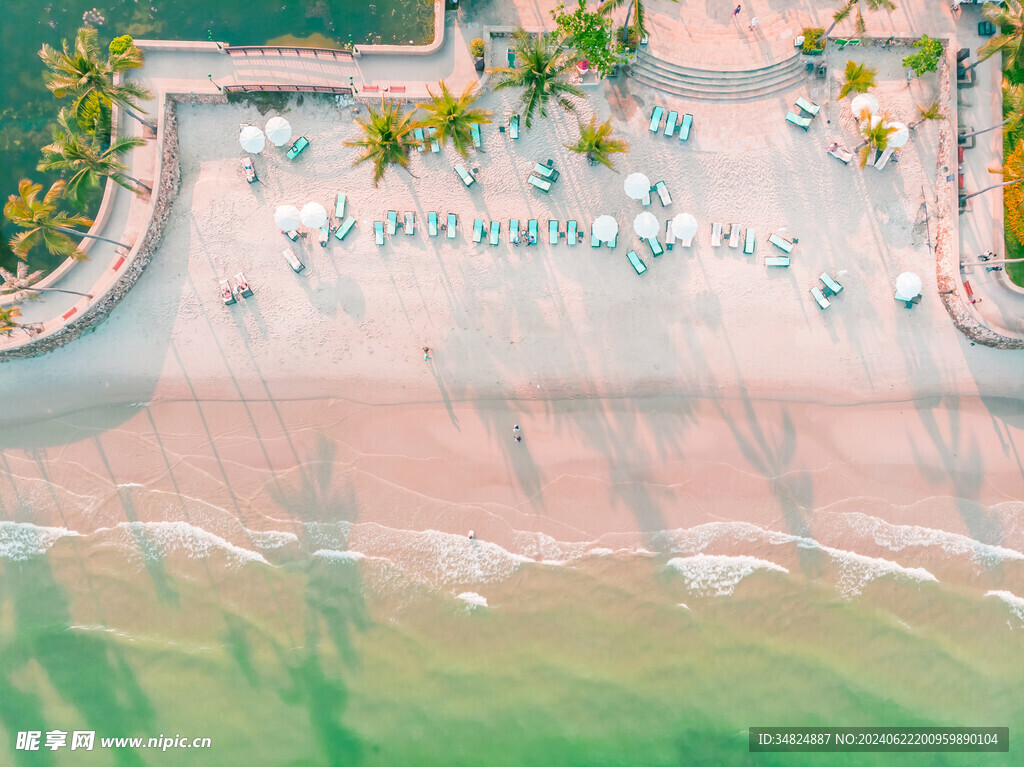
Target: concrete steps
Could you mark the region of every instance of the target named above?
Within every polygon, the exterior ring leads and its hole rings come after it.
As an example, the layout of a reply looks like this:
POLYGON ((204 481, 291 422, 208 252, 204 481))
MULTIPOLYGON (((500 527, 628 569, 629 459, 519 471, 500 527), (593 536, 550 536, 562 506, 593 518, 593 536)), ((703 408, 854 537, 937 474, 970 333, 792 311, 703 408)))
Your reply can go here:
POLYGON ((641 48, 631 67, 630 76, 647 85, 674 95, 699 100, 745 100, 759 98, 781 90, 788 89, 804 80, 809 75, 801 56, 796 52, 784 60, 759 68, 743 70, 720 71, 684 66, 668 62, 658 58, 648 51, 641 48))

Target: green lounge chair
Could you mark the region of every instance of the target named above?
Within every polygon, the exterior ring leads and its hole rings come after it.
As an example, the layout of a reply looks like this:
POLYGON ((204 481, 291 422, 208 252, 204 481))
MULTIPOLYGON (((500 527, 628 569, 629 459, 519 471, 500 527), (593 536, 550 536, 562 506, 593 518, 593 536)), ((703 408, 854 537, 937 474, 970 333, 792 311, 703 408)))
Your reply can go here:
POLYGON ((384 243, 384 233, 383 222, 378 221, 374 223, 374 227, 376 243, 378 246, 382 246, 384 243))
POLYGON ((475 219, 474 223, 473 242, 476 243, 480 243, 482 239, 484 232, 484 222, 480 219, 475 219))
POLYGON ((405 215, 404 224, 404 231, 406 235, 413 235, 415 232, 415 213, 406 211, 405 215))
POLYGON ((295 273, 299 273, 304 270, 305 266, 301 262, 294 253, 291 248, 286 248, 283 252, 284 257, 295 273))
POLYGON ((500 221, 492 221, 490 225, 490 230, 489 241, 490 245, 495 246, 499 244, 500 226, 500 221))
POLYGON ((802 97, 798 97, 796 101, 796 106, 813 118, 818 114, 820 107, 813 103, 806 100, 802 97))
POLYGON ((791 242, 773 233, 768 239, 770 243, 774 245, 788 254, 792 251, 794 243, 791 242))
POLYGON ((714 223, 712 229, 711 243, 713 247, 721 247, 723 225, 720 223, 714 223))
POLYGON ((532 185, 546 193, 549 193, 551 189, 551 182, 531 174, 529 177, 528 182, 532 185))
POLYGON ((824 286, 824 292, 828 295, 836 296, 843 290, 843 286, 837 282, 826 272, 820 275, 820 279, 824 286))
POLYGON ((539 238, 538 235, 538 223, 536 219, 530 219, 528 223, 529 244, 533 245, 537 244, 539 238))
POLYGON ((422 128, 414 128, 414 136, 416 140, 420 142, 416 149, 420 152, 424 152, 426 148, 425 141, 425 136, 422 128))
POLYGON ((609 249, 613 249, 616 247, 617 243, 617 233, 612 239, 611 241, 607 243, 609 249))
POLYGON ((664 181, 659 181, 653 188, 657 193, 663 206, 664 207, 672 204, 672 199, 667 189, 667 187, 664 181))
POLYGON ((475 182, 475 178, 470 174, 462 164, 457 164, 454 169, 457 174, 468 188, 475 182))
POLYGON ((635 251, 632 250, 627 253, 627 257, 636 272, 637 276, 642 274, 648 269, 644 263, 639 257, 635 251))
POLYGON ((482 140, 480 124, 474 123, 470 124, 471 130, 471 135, 473 146, 479 149, 482 145, 482 140))
POLYGON ((300 136, 287 152, 287 158, 290 160, 294 160, 308 147, 310 142, 304 137, 300 136))
POLYGON ((848 46, 854 47, 860 45, 861 41, 858 39, 837 39, 834 41, 839 48, 844 48, 848 46))
POLYGON ((566 240, 568 245, 577 245, 578 224, 575 220, 567 221, 566 240))
POLYGON ((679 130, 679 139, 682 141, 687 141, 689 137, 693 121, 693 117, 692 114, 684 114, 682 120, 679 130))
POLYGON ((818 287, 814 287, 810 289, 811 296, 812 295, 822 310, 826 309, 830 306, 830 302, 818 287))
POLYGON ((428 128, 428 136, 431 141, 431 153, 439 153, 440 146, 438 141, 436 139, 436 128, 432 126, 428 128))
POLYGON ((781 257, 769 257, 765 259, 765 266, 782 267, 789 267, 790 263, 790 257, 786 256, 781 257))
POLYGON ((665 136, 670 137, 674 135, 677 125, 679 115, 675 110, 669 112, 666 122, 664 133, 665 136))
POLYGON ((790 123, 807 131, 812 123, 812 118, 806 118, 798 116, 792 112, 788 112, 786 119, 790 123))
POLYGON ((296 242, 299 238, 299 234, 297 230, 292 230, 283 233, 287 238, 293 242, 296 242))
POLYGON ((519 228, 519 219, 511 219, 509 225, 509 239, 511 243, 518 244, 520 239, 519 228))
POLYGON ((649 128, 650 132, 657 133, 660 127, 661 120, 665 110, 660 106, 656 106, 653 110, 649 128))
POLYGON ((438 222, 437 213, 431 210, 428 214, 428 235, 435 238, 438 234, 438 222))
POLYGON ((559 230, 560 224, 558 220, 549 220, 549 245, 557 245, 561 235, 559 230))
POLYGON ((513 139, 519 139, 520 117, 518 114, 513 114, 510 119, 510 132, 513 139))
POLYGON ((654 257, 658 257, 664 253, 664 249, 657 237, 651 237, 647 241, 654 257))
POLYGON ((336 202, 335 217, 340 220, 345 217, 346 199, 346 194, 343 192, 339 192, 336 197, 336 202))
POLYGON ((397 212, 390 210, 387 213, 387 234, 390 236, 394 236, 397 231, 397 212))
POLYGON ((339 241, 343 241, 345 237, 352 228, 356 222, 356 219, 351 215, 346 218, 344 222, 335 232, 335 236, 339 241))
POLYGON ((446 234, 448 239, 453 239, 456 237, 457 227, 457 215, 450 212, 447 217, 446 234))
POLYGON ((743 250, 746 255, 750 255, 754 253, 755 249, 755 230, 749 226, 746 230, 746 236, 743 250))
POLYGON ((601 240, 599 240, 593 232, 592 228, 591 243, 591 248, 598 248, 602 245, 601 240))
POLYGON ((545 165, 537 163, 534 169, 534 174, 552 182, 556 182, 559 176, 559 172, 549 165, 545 165))

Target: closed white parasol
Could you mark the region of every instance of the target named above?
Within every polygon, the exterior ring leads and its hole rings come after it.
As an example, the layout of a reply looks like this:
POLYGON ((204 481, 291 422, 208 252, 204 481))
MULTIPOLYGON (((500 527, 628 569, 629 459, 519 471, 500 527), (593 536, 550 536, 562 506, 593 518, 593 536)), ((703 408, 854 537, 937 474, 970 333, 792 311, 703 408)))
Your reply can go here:
POLYGON ((603 242, 609 242, 616 237, 619 228, 616 220, 611 215, 601 215, 594 221, 593 228, 593 233, 596 238, 603 242))
POLYGON ((276 146, 281 146, 288 142, 291 136, 292 129, 288 121, 279 116, 275 116, 268 121, 265 127, 266 137, 276 146))
POLYGON ((326 209, 318 203, 314 202, 309 202, 303 208, 301 214, 301 220, 304 225, 311 228, 319 228, 327 225, 328 217, 326 209))
POLYGON ((648 177, 641 173, 632 173, 624 180, 624 192, 632 199, 639 200, 643 199, 650 193, 651 185, 648 177))
POLYGON ((867 110, 870 114, 874 114, 878 112, 880 107, 878 100, 875 96, 867 93, 862 93, 853 98, 851 102, 851 109, 855 118, 860 119, 863 111, 867 110))
POLYGON ((888 125, 896 130, 887 138, 887 146, 896 149, 901 148, 906 145, 909 138, 909 129, 907 125, 899 122, 893 122, 888 125))
POLYGON ((636 216, 634 223, 634 230, 637 235, 646 239, 652 238, 657 236, 660 230, 660 225, 658 220, 652 213, 645 211, 636 216))
POLYGON ((684 212, 676 215, 672 220, 672 228, 674 236, 684 241, 690 241, 696 232, 698 227, 698 223, 692 214, 684 212))
POLYGON ((295 207, 290 205, 282 205, 277 208, 274 215, 275 224, 283 231, 291 231, 297 228, 301 222, 301 218, 299 210, 295 207))
POLYGON ((258 127, 252 126, 245 126, 241 131, 239 140, 242 147, 245 151, 256 154, 260 153, 264 149, 266 137, 258 127))
POLYGON ((909 272, 904 272, 899 275, 896 280, 896 293, 899 298, 903 300, 910 300, 921 294, 922 280, 917 274, 909 272))

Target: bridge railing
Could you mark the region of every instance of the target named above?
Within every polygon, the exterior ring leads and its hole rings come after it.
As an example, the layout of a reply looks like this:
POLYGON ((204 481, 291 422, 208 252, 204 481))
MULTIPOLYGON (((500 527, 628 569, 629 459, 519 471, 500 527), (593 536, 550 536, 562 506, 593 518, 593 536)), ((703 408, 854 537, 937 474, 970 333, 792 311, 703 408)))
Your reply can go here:
POLYGON ((352 52, 343 50, 307 47, 283 46, 226 46, 225 51, 232 56, 293 56, 322 59, 351 60, 353 56, 352 52))
POLYGON ((338 86, 287 84, 233 84, 223 86, 223 92, 247 93, 254 92, 305 92, 339 94, 353 94, 353 88, 346 86, 338 86))

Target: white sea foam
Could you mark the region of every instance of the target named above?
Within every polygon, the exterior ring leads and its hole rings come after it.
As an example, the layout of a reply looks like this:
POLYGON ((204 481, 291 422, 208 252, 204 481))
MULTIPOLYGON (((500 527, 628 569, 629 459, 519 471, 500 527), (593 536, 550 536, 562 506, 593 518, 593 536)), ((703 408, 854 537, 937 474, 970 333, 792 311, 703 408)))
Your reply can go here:
POLYGON ((24 561, 34 557, 43 555, 61 538, 80 535, 79 533, 63 528, 39 526, 31 523, 24 523, 8 521, 0 521, 0 559, 7 559, 15 561, 24 561))
POLYGON ((463 592, 458 594, 457 598, 467 603, 470 609, 474 609, 482 607, 488 607, 488 602, 485 597, 475 592, 463 592))
POLYGON ((157 559, 179 551, 195 559, 207 558, 218 551, 223 552, 235 565, 250 562, 269 564, 260 554, 252 550, 238 546, 208 531, 185 522, 131 522, 119 523, 115 529, 123 534, 126 544, 139 551, 145 559, 157 559))
POLYGON ((789 574, 787 569, 773 562, 743 555, 737 556, 696 554, 692 556, 672 558, 667 564, 682 574, 691 590, 704 596, 727 596, 732 594, 740 581, 759 570, 767 570, 789 574))
POLYGON ((899 576, 918 581, 938 582, 937 578, 929 571, 921 567, 909 568, 887 559, 863 555, 858 553, 822 545, 811 539, 802 539, 801 544, 805 548, 816 548, 828 554, 840 567, 840 576, 835 588, 844 596, 851 597, 859 595, 867 584, 879 578, 889 576, 899 576))
POLYGON ((254 546, 262 550, 274 550, 298 542, 298 537, 295 533, 280 531, 260 531, 246 530, 254 546))
POLYGON ((348 563, 366 559, 366 557, 362 552, 348 550, 344 551, 329 549, 321 549, 314 552, 313 556, 330 561, 348 563))
POLYGON ((1024 597, 1017 596, 1011 592, 1003 590, 991 590, 985 593, 985 597, 993 597, 1001 600, 1008 605, 1012 613, 1020 620, 1024 623, 1024 597))

